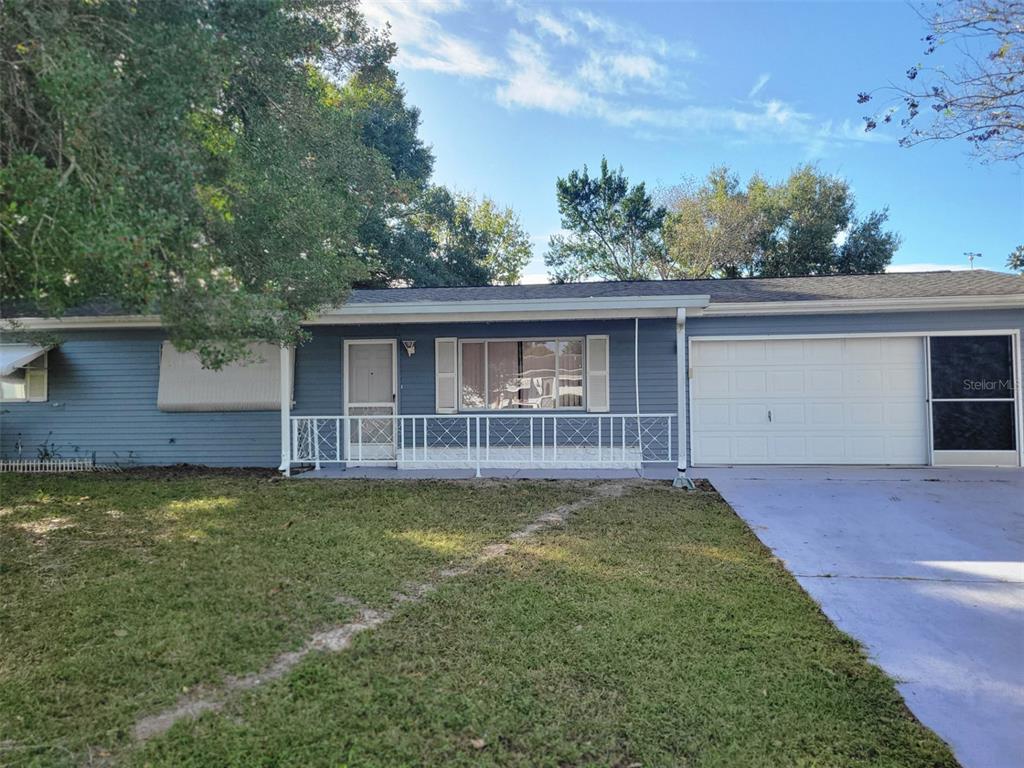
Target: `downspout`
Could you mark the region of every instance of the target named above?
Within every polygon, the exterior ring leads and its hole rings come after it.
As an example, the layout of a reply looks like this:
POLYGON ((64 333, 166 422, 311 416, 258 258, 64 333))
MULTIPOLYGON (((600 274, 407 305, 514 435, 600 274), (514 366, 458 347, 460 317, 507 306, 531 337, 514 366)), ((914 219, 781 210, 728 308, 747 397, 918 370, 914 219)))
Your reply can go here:
POLYGON ((291 350, 286 346, 281 346, 280 351, 280 429, 281 451, 281 463, 279 469, 286 477, 290 477, 291 458, 290 413, 292 392, 291 379, 292 372, 291 359, 291 350))
POLYGON ((640 471, 641 477, 643 470, 643 439, 641 425, 639 378, 638 353, 639 327, 639 318, 635 318, 634 339, 634 373, 635 395, 635 408, 638 438, 638 444, 640 456, 640 471))
POLYGON ((677 475, 673 482, 673 487, 691 490, 695 488, 693 481, 686 475, 687 467, 687 436, 688 432, 687 405, 687 390, 688 370, 686 327, 686 309, 681 307, 677 309, 676 322, 677 394, 677 475))

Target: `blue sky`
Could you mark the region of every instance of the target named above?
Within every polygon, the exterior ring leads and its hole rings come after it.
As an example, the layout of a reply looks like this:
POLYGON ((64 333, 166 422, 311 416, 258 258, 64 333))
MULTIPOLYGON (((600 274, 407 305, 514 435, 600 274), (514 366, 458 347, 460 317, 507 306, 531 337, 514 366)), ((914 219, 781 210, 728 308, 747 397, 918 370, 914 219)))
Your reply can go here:
POLYGON ((984 254, 975 266, 1003 270, 1008 253, 1024 240, 1024 184, 1020 167, 1006 163, 985 165, 972 158, 965 143, 933 143, 906 149, 897 146, 898 130, 886 127, 866 136, 860 127, 867 108, 856 103, 856 94, 900 79, 905 69, 921 61, 923 23, 906 3, 527 3, 516 0, 367 0, 363 10, 373 25, 389 22, 400 51, 396 65, 410 102, 422 109, 422 137, 434 147, 436 182, 513 206, 533 239, 535 258, 526 271, 529 281, 542 279, 547 238, 560 229, 554 190, 555 178, 585 163, 594 168, 604 154, 633 180, 657 187, 704 175, 714 165, 727 164, 745 179, 756 170, 776 180, 804 161, 849 179, 861 213, 889 205, 891 226, 904 237, 893 267, 905 269, 965 267, 965 250, 984 254))

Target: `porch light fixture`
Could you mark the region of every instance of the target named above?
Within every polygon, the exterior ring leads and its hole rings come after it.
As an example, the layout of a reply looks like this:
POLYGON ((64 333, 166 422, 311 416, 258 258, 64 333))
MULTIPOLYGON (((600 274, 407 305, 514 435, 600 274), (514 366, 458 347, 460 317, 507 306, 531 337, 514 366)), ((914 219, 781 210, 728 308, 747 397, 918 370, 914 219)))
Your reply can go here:
POLYGON ((409 357, 413 356, 415 352, 415 340, 403 340, 402 342, 403 346, 409 357))

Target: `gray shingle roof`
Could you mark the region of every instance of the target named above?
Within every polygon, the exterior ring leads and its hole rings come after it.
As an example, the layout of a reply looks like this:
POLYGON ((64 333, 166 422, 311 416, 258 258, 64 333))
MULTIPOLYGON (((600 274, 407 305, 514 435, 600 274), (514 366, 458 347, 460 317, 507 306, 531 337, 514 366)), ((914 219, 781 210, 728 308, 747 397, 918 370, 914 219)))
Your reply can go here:
POLYGON ((347 304, 516 300, 667 295, 710 295, 712 303, 759 302, 860 299, 883 299, 1024 294, 1024 276, 981 270, 783 278, 756 278, 583 283, 445 288, 399 288, 352 291, 347 304))
MULTIPOLYGON (((925 298, 935 297, 1024 295, 1024 276, 981 270, 783 278, 759 278, 579 283, 439 288, 402 288, 353 290, 346 305, 430 302, 504 301, 600 297, 710 295, 712 303, 807 301, 816 300, 925 298)), ((66 317, 111 316, 126 314, 114 304, 100 300, 68 311, 66 317)), ((30 307, 5 305, 1 315, 10 318, 38 315, 30 307)))

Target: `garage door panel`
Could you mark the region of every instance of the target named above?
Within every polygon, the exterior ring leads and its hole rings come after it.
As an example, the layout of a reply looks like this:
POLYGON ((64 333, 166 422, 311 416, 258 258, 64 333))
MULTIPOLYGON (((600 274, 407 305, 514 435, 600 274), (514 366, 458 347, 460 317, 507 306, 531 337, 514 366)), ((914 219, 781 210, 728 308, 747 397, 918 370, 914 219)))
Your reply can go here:
POLYGON ((855 462, 871 463, 877 457, 886 454, 886 436, 878 434, 870 435, 851 436, 847 438, 847 448, 850 459, 855 462))
POLYGON ((694 398, 704 396, 726 396, 731 395, 733 390, 731 384, 732 378, 730 373, 727 369, 713 368, 702 369, 702 376, 698 379, 694 378, 693 385, 694 398))
POLYGON ((806 425, 807 421, 805 404, 801 403, 783 403, 775 405, 771 408, 771 416, 770 423, 780 425, 792 425, 801 426, 806 425))
POLYGON ((886 409, 884 403, 871 402, 869 403, 849 403, 846 407, 848 415, 847 424, 852 427, 870 426, 873 427, 883 427, 886 421, 885 416, 886 409))
POLYGON ((844 439, 842 435, 832 433, 823 435, 812 435, 807 438, 808 452, 809 456, 814 457, 818 463, 840 463, 845 456, 844 439))
POLYGON ((922 339, 914 337, 856 339, 797 339, 709 343, 711 355, 700 351, 705 342, 694 341, 692 392, 694 463, 924 464, 927 460, 924 360, 922 339), (710 357, 717 361, 713 366, 700 363, 710 357), (724 357, 730 361, 726 367, 718 362, 724 357))
POLYGON ((888 439, 889 443, 888 451, 893 457, 894 463, 903 463, 907 464, 920 463, 920 438, 916 435, 890 435, 888 439))
POLYGON ((768 421, 768 410, 767 406, 761 403, 741 403, 736 404, 733 410, 735 418, 731 423, 737 426, 760 426, 768 421))
POLYGON ((918 396, 921 392, 920 370, 913 368, 893 368, 884 371, 884 385, 888 393, 893 395, 913 397, 918 396))
POLYGON ((843 357, 843 362, 868 364, 883 362, 883 338, 862 338, 856 339, 836 340, 845 346, 843 357))
POLYGON ((767 436, 754 435, 740 435, 733 438, 734 453, 736 461, 749 463, 766 461, 769 455, 768 450, 768 440, 767 436))
POLYGON ((821 393, 824 392, 841 393, 843 390, 843 371, 839 368, 831 369, 811 369, 806 372, 807 384, 809 391, 821 393))
POLYGON ((691 417, 695 427, 721 427, 730 425, 733 410, 728 403, 695 403, 691 417))
POLYGON ((767 358, 766 343, 762 341, 741 341, 737 342, 723 342, 729 346, 728 361, 731 364, 743 364, 747 365, 766 362, 767 358))
POLYGON ((804 342, 801 340, 780 340, 770 343, 765 343, 765 358, 769 363, 776 364, 796 363, 801 364, 805 362, 804 349, 804 342))
POLYGON ((767 372, 760 370, 736 370, 733 375, 734 384, 732 391, 736 394, 742 396, 754 394, 764 395, 767 390, 767 372))
POLYGON ((806 461, 807 453, 807 442, 805 436, 781 436, 770 438, 770 448, 772 455, 785 460, 797 463, 802 463, 806 461))
POLYGON ((732 438, 728 435, 703 434, 694 437, 693 446, 695 452, 707 457, 706 461, 710 463, 728 463, 732 461, 732 438))
POLYGON ((694 346, 692 350, 691 361, 694 365, 711 366, 728 363, 730 359, 731 345, 727 342, 717 342, 709 341, 694 346))
POLYGON ((886 402, 884 419, 886 424, 893 430, 910 431, 915 432, 925 422, 924 404, 913 400, 895 401, 886 402))
POLYGON ((766 395, 770 396, 789 396, 802 394, 806 391, 805 382, 805 371, 801 369, 784 369, 769 371, 767 377, 766 395))
POLYGON ((830 427, 840 426, 844 423, 845 417, 845 409, 843 403, 832 402, 826 403, 815 402, 808 405, 808 411, 809 415, 808 426, 813 427, 830 427))
POLYGON ((844 394, 858 396, 875 396, 881 392, 884 382, 884 375, 881 369, 871 368, 851 368, 845 371, 844 382, 844 394))
POLYGON ((822 365, 842 363, 844 351, 842 346, 835 344, 833 339, 824 339, 820 340, 805 340, 802 342, 804 351, 804 358, 806 362, 822 365))

